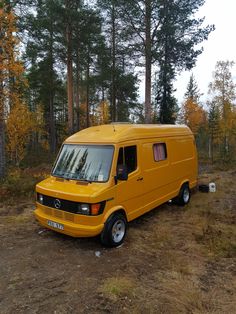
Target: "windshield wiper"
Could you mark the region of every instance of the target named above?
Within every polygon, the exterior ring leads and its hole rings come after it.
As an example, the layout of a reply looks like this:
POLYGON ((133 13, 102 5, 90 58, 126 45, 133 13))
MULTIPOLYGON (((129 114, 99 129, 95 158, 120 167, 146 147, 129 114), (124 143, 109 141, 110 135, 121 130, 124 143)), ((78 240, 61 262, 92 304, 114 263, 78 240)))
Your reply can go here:
POLYGON ((93 181, 85 179, 74 179, 80 182, 86 182, 91 184, 93 181))

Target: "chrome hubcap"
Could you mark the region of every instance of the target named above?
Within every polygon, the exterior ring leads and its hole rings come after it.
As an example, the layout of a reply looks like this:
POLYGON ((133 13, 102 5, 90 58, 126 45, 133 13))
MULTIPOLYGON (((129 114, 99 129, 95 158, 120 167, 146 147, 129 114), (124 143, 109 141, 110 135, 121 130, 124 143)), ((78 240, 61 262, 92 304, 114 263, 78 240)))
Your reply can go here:
POLYGON ((114 224, 112 228, 112 238, 115 243, 116 243, 120 242, 123 238, 125 234, 125 225, 124 221, 119 219, 120 220, 117 220, 114 224))
POLYGON ((186 204, 189 200, 189 190, 186 188, 185 187, 183 194, 183 199, 186 204))

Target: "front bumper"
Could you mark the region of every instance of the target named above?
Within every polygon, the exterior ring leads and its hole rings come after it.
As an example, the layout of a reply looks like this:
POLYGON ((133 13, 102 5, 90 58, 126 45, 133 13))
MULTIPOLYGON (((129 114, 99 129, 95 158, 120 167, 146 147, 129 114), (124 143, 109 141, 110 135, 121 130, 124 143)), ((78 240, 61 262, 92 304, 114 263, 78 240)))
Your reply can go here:
POLYGON ((104 227, 104 224, 94 225, 84 225, 68 221, 49 215, 45 214, 41 209, 37 208, 36 208, 34 212, 34 214, 39 223, 43 226, 47 228, 55 231, 61 233, 74 237, 91 237, 99 235, 102 231, 104 227), (48 225, 48 220, 61 224, 65 227, 64 228, 63 230, 58 229, 48 225))

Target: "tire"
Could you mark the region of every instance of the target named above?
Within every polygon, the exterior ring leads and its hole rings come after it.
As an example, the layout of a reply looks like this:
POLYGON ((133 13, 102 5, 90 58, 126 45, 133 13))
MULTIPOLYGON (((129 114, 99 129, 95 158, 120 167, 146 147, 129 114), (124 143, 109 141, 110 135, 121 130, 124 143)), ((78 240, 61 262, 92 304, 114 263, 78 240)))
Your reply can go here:
POLYGON ((183 185, 180 190, 178 197, 177 196, 174 200, 174 203, 178 205, 183 206, 189 203, 191 195, 189 187, 187 183, 183 185))
POLYGON ((114 214, 110 216, 106 222, 103 230, 101 234, 101 242, 104 246, 111 247, 116 247, 122 244, 126 235, 127 223, 125 216, 121 213, 114 213, 114 214))

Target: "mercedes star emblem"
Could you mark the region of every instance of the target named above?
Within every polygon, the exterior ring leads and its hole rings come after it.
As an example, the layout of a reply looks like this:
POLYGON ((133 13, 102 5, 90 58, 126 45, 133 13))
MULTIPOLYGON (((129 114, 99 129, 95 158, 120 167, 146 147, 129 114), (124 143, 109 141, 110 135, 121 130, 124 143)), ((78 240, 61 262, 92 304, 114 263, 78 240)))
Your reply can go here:
POLYGON ((61 201, 59 199, 55 199, 54 204, 54 205, 56 209, 60 209, 61 205, 61 201))

